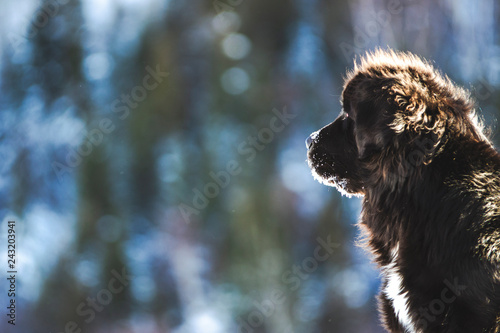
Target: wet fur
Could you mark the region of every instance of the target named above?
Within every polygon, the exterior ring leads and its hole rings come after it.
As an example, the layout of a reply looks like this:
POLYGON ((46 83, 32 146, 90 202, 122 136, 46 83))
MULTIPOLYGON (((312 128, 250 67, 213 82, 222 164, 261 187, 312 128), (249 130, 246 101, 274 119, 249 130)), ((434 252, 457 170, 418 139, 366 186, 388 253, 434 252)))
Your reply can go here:
POLYGON ((364 56, 347 75, 342 96, 343 111, 335 121, 312 135, 309 140, 308 161, 315 178, 328 185, 335 186, 345 195, 363 196, 363 207, 359 223, 366 237, 366 242, 383 274, 383 283, 379 297, 379 309, 384 327, 390 332, 447 332, 451 333, 500 332, 500 155, 485 136, 475 114, 475 107, 466 90, 458 87, 426 61, 409 53, 378 50, 364 56))

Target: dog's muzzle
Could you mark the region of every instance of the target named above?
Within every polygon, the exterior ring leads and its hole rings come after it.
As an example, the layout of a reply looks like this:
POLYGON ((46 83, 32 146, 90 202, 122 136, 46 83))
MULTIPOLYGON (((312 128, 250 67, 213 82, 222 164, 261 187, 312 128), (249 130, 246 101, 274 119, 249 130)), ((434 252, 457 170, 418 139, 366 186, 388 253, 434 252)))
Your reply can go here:
POLYGON ((319 134, 319 131, 315 131, 317 132, 313 132, 305 141, 305 142, 307 149, 310 149, 312 145, 316 140, 319 134))

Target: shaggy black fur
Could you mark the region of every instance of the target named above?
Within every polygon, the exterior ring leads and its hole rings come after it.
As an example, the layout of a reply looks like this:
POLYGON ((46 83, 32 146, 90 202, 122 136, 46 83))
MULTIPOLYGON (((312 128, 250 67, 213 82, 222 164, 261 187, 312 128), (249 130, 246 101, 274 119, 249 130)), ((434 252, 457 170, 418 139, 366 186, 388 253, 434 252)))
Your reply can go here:
POLYGON ((475 115, 474 106, 467 91, 458 87, 424 60, 409 53, 378 50, 363 57, 347 75, 342 96, 343 111, 334 122, 311 135, 307 140, 309 164, 315 177, 323 183, 337 187, 343 194, 363 196, 363 208, 359 223, 366 236, 367 245, 381 268, 384 277, 379 299, 379 308, 384 326, 390 332, 436 332, 463 333, 500 332, 500 156, 486 137, 475 115))

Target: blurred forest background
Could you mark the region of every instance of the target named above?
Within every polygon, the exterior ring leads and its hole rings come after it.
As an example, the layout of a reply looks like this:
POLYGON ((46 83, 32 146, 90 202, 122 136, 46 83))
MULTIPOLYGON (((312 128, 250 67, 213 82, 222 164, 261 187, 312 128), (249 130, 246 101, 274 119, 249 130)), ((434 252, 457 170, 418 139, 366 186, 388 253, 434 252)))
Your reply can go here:
POLYGON ((297 0, 293 1, 219 0, 78 0, 0 1, 0 158, 0 319, 0 332, 82 332, 199 333, 240 332, 247 333, 330 332, 381 333, 374 296, 379 288, 379 276, 367 253, 354 245, 359 236, 356 224, 360 203, 314 181, 307 166, 304 138, 337 117, 343 76, 356 55, 379 46, 411 51, 429 58, 455 81, 471 89, 495 140, 500 104, 498 89, 500 81, 500 5, 496 1, 440 0, 297 0), (7 220, 17 220, 17 315, 15 327, 7 323, 7 220))

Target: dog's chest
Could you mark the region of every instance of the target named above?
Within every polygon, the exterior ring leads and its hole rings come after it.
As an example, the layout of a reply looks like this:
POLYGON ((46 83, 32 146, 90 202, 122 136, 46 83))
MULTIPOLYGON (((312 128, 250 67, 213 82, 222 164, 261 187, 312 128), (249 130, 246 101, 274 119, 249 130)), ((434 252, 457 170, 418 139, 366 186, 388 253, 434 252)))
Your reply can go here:
POLYGON ((416 333, 416 331, 412 320, 409 314, 408 305, 408 292, 404 290, 403 279, 399 271, 397 264, 399 248, 397 245, 392 251, 392 260, 390 264, 386 265, 383 269, 386 281, 386 286, 383 292, 384 292, 386 296, 392 303, 396 317, 405 329, 405 332, 410 333, 416 333))

